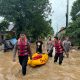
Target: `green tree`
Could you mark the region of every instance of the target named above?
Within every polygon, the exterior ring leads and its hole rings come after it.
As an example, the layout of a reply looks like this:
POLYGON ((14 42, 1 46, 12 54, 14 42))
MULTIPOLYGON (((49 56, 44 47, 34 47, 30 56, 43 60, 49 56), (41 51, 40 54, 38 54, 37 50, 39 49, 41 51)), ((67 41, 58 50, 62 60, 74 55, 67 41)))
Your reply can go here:
POLYGON ((71 13, 72 19, 72 20, 76 20, 77 16, 77 14, 80 10, 80 0, 76 0, 73 4, 71 13))
POLYGON ((73 44, 75 45, 79 45, 80 47, 80 15, 76 15, 80 10, 80 0, 76 0, 73 5, 72 7, 71 14, 72 18, 72 22, 70 23, 68 28, 66 30, 66 34, 65 35, 70 37, 73 44))
POLYGON ((50 32, 51 34, 52 30, 49 20, 48 22, 46 19, 50 13, 51 11, 51 7, 49 3, 49 0, 1 0, 0 3, 0 15, 4 17, 10 21, 14 22, 17 34, 17 35, 21 34, 19 33, 23 31, 29 36, 34 36, 32 37, 37 38, 39 36, 45 36, 50 32), (51 33, 50 31, 51 29, 51 33))
POLYGON ((75 21, 73 22, 69 25, 71 26, 66 29, 66 34, 65 35, 70 37, 73 44, 75 45, 79 45, 80 43, 80 29, 79 25, 80 27, 80 22, 75 21))
POLYGON ((4 19, 0 24, 0 31, 6 31, 4 30, 8 29, 9 23, 8 21, 4 19))

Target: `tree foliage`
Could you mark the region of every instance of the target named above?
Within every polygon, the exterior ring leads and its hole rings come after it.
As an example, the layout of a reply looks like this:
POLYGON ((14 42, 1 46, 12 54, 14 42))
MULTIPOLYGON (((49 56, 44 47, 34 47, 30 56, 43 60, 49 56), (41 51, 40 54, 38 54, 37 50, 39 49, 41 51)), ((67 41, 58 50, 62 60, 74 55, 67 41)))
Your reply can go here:
POLYGON ((8 28, 9 24, 9 22, 8 21, 4 19, 0 24, 0 31, 4 31, 8 28))
POLYGON ((76 20, 77 16, 77 14, 80 10, 80 0, 76 0, 73 4, 71 13, 72 19, 72 20, 76 20))
POLYGON ((64 35, 69 35, 67 36, 71 37, 71 39, 74 45, 80 45, 80 16, 78 15, 79 16, 75 15, 80 11, 80 0, 78 0, 74 2, 71 13, 72 17, 72 21, 69 26, 66 30, 66 34, 64 35))
POLYGON ((0 0, 0 15, 4 17, 10 21, 14 22, 17 34, 17 35, 21 34, 19 33, 23 31, 29 36, 34 36, 32 37, 37 38, 39 36, 47 36, 50 32, 50 35, 53 31, 51 27, 50 20, 46 20, 46 19, 50 13, 51 11, 51 7, 49 3, 49 0, 0 0))

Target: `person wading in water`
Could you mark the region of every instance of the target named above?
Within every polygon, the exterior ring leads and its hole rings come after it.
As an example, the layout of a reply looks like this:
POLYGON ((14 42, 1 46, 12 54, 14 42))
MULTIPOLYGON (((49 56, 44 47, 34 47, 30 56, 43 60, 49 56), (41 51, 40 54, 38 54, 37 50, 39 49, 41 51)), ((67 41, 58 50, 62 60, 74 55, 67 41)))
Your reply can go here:
POLYGON ((51 36, 49 36, 49 41, 47 43, 47 48, 48 56, 51 57, 52 57, 53 49, 53 43, 51 39, 51 36))
POLYGON ((26 75, 26 68, 28 60, 28 54, 32 60, 32 53, 31 52, 29 43, 28 43, 26 35, 23 33, 22 34, 21 32, 20 37, 17 42, 14 48, 14 50, 13 61, 17 60, 16 59, 16 57, 15 59, 17 51, 18 53, 19 62, 22 68, 22 74, 25 75, 26 75))
POLYGON ((59 57, 59 65, 61 65, 63 60, 63 54, 64 48, 63 50, 62 42, 57 38, 59 37, 54 37, 54 42, 55 52, 54 63, 57 62, 57 61, 59 57))
POLYGON ((65 40, 63 42, 64 51, 68 59, 69 56, 69 53, 71 45, 71 42, 69 41, 69 37, 65 37, 65 40))
POLYGON ((43 43, 41 39, 42 38, 38 38, 38 40, 36 42, 36 52, 40 54, 42 54, 43 43))

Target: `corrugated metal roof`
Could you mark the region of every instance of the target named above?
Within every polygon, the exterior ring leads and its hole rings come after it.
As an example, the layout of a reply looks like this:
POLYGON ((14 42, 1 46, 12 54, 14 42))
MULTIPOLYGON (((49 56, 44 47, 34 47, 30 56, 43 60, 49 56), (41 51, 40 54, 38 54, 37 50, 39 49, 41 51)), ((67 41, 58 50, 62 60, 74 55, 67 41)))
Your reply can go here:
POLYGON ((14 23, 12 22, 10 22, 10 25, 9 25, 7 30, 5 31, 11 31, 14 27, 14 23))

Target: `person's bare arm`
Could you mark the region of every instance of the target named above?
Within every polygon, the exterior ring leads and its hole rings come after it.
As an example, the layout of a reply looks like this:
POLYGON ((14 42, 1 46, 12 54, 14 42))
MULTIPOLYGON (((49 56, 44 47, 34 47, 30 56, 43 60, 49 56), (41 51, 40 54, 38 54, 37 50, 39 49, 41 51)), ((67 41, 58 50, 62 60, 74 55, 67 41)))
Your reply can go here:
POLYGON ((28 44, 29 54, 31 60, 32 58, 32 53, 29 42, 28 44))
POLYGON ((63 41, 62 44, 63 49, 65 50, 65 41, 63 41))
POLYGON ((72 47, 72 45, 71 47, 72 43, 70 41, 70 51, 72 47))
POLYGON ((15 61, 17 49, 17 42, 14 47, 13 54, 13 61, 15 61))

